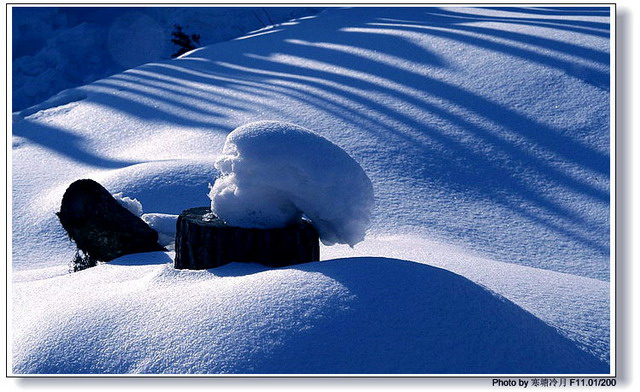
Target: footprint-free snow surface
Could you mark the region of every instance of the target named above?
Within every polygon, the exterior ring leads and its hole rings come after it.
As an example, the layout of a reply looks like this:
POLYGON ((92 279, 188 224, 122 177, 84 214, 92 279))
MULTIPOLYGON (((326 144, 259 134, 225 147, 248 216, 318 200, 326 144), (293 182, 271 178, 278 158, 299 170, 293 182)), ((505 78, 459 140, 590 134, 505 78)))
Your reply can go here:
POLYGON ((36 373, 433 374, 608 374, 610 370, 610 166, 610 9, 598 7, 542 8, 363 8, 336 9, 261 30, 241 38, 195 50, 176 60, 147 64, 61 94, 13 116, 12 183, 12 371, 18 374, 36 373), (376 201, 369 230, 357 246, 322 246, 320 262, 278 269, 235 263, 207 271, 173 270, 171 251, 131 255, 74 274, 67 271, 75 250, 55 216, 67 185, 80 178, 93 178, 139 213, 171 240, 172 219, 186 208, 210 205, 209 187, 220 173, 213 167, 229 133, 241 125, 263 120, 288 122, 310 129, 348 153, 371 180, 376 201))

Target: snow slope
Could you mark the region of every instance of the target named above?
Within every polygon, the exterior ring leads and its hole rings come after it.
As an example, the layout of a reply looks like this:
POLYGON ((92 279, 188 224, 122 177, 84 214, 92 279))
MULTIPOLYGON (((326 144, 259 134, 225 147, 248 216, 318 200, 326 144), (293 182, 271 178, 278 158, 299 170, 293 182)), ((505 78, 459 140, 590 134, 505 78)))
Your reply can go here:
MULTIPOLYGON (((17 336, 15 373, 254 373, 258 374, 333 373, 361 374, 424 373, 608 373, 608 366, 582 351, 552 328, 512 303, 453 273, 426 265, 402 260, 378 258, 353 258, 301 265, 294 268, 270 269, 252 264, 229 265, 207 271, 178 271, 168 264, 169 256, 160 253, 150 256, 124 257, 111 263, 81 272, 82 278, 66 276, 19 285, 18 298, 29 298, 47 288, 49 300, 19 314, 17 336), (141 259, 149 265, 138 265, 141 259)), ((30 301, 17 301, 16 307, 35 305, 30 301)))
POLYGON ((64 93, 27 111, 14 114, 12 159, 13 201, 13 313, 14 373, 134 372, 271 373, 609 373, 609 10, 600 8, 511 8, 368 8, 331 9, 313 17, 266 29, 236 40, 198 49, 177 60, 148 64, 64 93), (372 226, 363 242, 354 247, 322 247, 323 262, 276 270, 232 264, 216 270, 178 273, 169 266, 172 253, 134 255, 74 275, 64 273, 74 250, 54 215, 66 186, 77 178, 94 178, 112 192, 140 201, 145 213, 176 214, 188 207, 209 205, 208 185, 217 174, 212 165, 229 131, 256 120, 287 121, 312 129, 345 150, 361 165, 373 183, 376 200, 372 226))

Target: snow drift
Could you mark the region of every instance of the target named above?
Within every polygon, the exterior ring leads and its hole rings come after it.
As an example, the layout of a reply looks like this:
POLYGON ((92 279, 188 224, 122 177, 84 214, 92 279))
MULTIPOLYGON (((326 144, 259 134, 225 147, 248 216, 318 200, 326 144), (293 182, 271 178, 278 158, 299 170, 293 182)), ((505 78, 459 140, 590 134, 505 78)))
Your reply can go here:
POLYGON ((269 269, 256 264, 233 264, 206 271, 174 270, 168 262, 170 257, 162 253, 127 256, 76 274, 58 277, 46 305, 31 300, 48 284, 38 281, 20 285, 18 306, 30 306, 31 312, 21 312, 16 320, 18 344, 14 347, 15 373, 119 373, 352 374, 561 373, 607 373, 608 366, 582 351, 555 330, 515 305, 460 276, 438 268, 397 259, 360 258, 342 259, 278 269, 269 269), (190 331, 185 340, 185 328, 190 331))
POLYGON ((352 246, 364 239, 374 205, 373 188, 371 182, 358 163, 343 150, 323 137, 297 125, 272 121, 263 121, 245 125, 236 129, 227 136, 221 156, 216 160, 215 166, 221 174, 212 187, 210 194, 212 212, 232 226, 262 228, 284 227, 301 219, 303 215, 308 218, 319 233, 321 241, 326 245, 345 243, 352 246))

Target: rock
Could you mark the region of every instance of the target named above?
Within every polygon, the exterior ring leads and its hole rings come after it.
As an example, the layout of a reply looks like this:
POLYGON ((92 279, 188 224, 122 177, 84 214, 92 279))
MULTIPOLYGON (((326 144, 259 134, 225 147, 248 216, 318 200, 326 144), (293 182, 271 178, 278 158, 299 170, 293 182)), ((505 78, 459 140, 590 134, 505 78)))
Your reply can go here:
POLYGON ((178 217, 175 247, 176 255, 174 263, 174 267, 178 269, 205 269, 212 268, 232 262, 249 262, 258 263, 272 267, 279 267, 315 261, 319 261, 319 236, 315 228, 308 222, 303 220, 283 228, 260 229, 254 228, 243 228, 230 226, 211 214, 209 207, 200 207, 186 210, 178 217))
POLYGON ((71 184, 65 192, 62 199, 60 211, 57 215, 62 225, 77 246, 90 260, 106 262, 127 254, 166 250, 158 242, 158 233, 115 200, 113 196, 102 186, 94 180, 82 179, 71 184))

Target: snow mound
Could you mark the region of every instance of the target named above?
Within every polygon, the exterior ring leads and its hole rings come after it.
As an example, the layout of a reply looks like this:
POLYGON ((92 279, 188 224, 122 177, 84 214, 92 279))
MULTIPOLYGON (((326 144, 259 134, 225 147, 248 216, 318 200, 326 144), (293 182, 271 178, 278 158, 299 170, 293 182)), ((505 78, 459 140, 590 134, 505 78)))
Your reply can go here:
POLYGON ((221 155, 214 165, 223 175, 215 181, 210 193, 211 211, 232 226, 259 228, 283 227, 305 216, 310 219, 324 244, 346 243, 352 246, 364 239, 365 231, 369 225, 374 204, 373 187, 370 180, 358 163, 339 147, 316 133, 294 124, 271 121, 259 121, 239 127, 228 135, 221 155))
POLYGON ((609 366, 581 350, 555 330, 513 303, 458 275, 445 270, 404 260, 384 258, 345 258, 273 270, 256 264, 233 263, 216 269, 199 271, 182 271, 171 268, 171 254, 155 252, 123 257, 84 271, 43 281, 22 282, 14 285, 17 295, 16 308, 32 310, 18 313, 14 322, 14 372, 47 374, 66 373, 295 374, 395 374, 518 373, 525 374, 607 373, 609 366))
POLYGON ((165 161, 147 162, 93 175, 94 179, 113 192, 121 193, 139 201, 146 212, 169 214, 179 214, 185 209, 208 205, 207 190, 207 180, 218 173, 213 169, 211 160, 167 160, 165 161))

